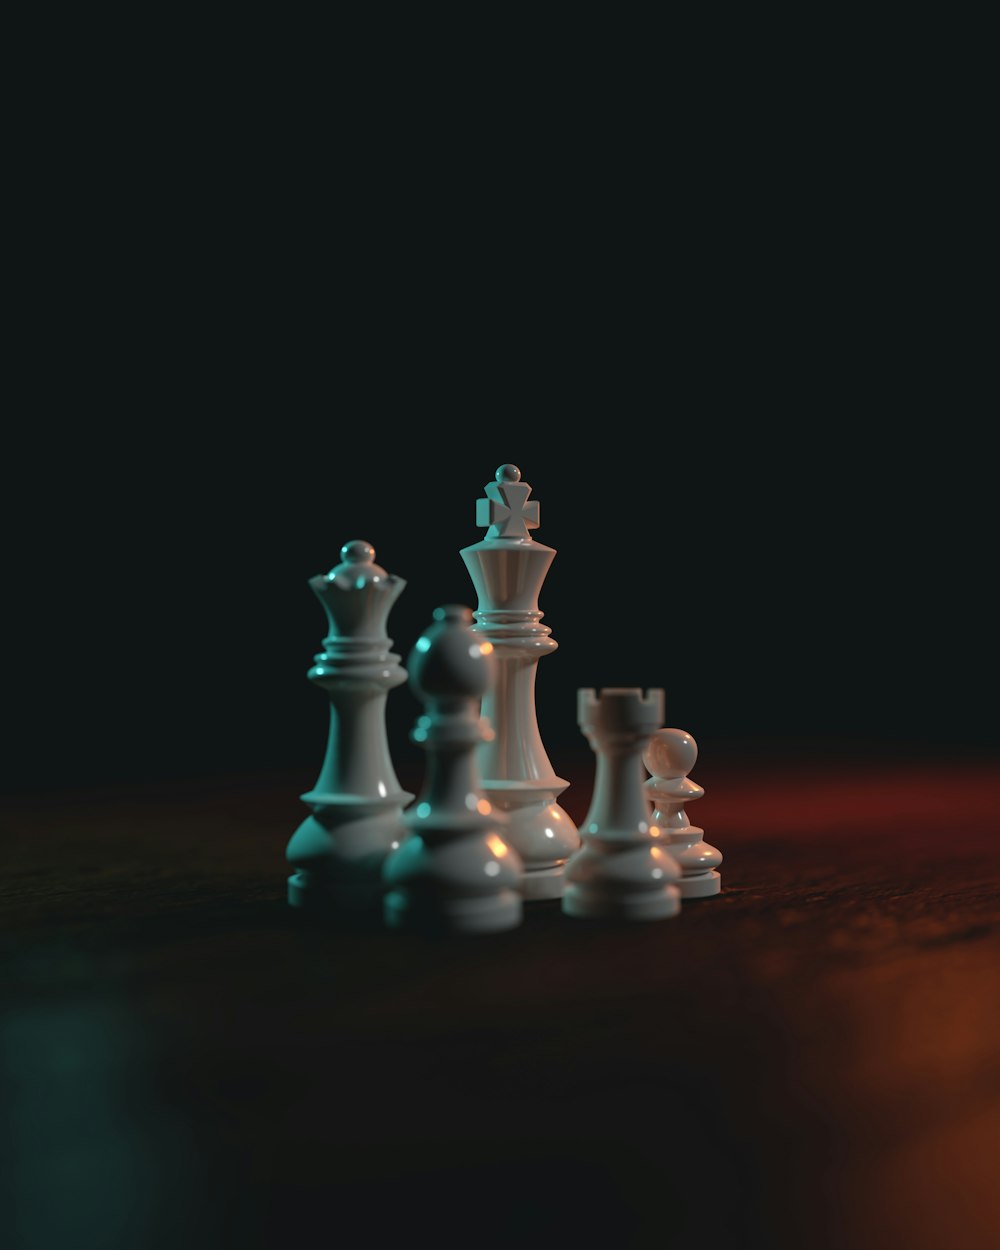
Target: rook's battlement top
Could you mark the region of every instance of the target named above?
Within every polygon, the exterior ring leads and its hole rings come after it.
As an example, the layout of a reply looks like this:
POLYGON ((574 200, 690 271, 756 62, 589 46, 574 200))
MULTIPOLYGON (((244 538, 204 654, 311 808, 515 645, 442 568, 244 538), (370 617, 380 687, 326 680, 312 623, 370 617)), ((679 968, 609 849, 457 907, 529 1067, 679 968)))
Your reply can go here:
POLYGON ((582 729, 599 729, 604 732, 633 731, 651 732, 662 724, 665 693, 663 688, 651 688, 645 692, 637 687, 605 687, 599 691, 594 688, 578 688, 578 722, 582 729))

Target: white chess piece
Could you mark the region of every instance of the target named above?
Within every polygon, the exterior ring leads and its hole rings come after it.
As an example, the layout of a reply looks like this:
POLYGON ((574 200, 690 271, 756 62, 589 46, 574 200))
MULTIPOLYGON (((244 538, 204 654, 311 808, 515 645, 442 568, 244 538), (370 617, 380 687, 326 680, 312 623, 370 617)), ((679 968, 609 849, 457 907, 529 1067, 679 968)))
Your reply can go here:
POLYGON ((311 578, 309 584, 326 610, 330 631, 307 677, 330 696, 330 725, 325 760, 314 788, 300 797, 313 811, 300 825, 287 845, 286 858, 296 871, 288 878, 288 902, 296 907, 352 913, 379 908, 382 860, 406 833, 401 813, 414 796, 400 788, 388 749, 385 708, 388 691, 407 680, 386 630, 387 616, 407 582, 375 564, 375 551, 366 541, 354 540, 341 547, 341 562, 328 573, 311 578))
POLYGON ((483 791, 509 818, 506 838, 523 860, 522 894, 528 901, 561 897, 567 857, 581 845, 575 824, 556 800, 569 785, 553 771, 539 732, 535 699, 537 662, 558 648, 538 606, 539 593, 556 551, 532 539, 529 530, 538 526, 539 504, 527 499, 532 487, 522 482, 519 468, 504 463, 484 490, 487 497, 477 501, 477 524, 489 527, 483 540, 460 550, 478 596, 474 630, 492 643, 498 666, 497 680, 484 697, 482 711, 495 733, 478 751, 483 791))
POLYGON ((645 790, 652 805, 651 818, 668 839, 670 852, 680 865, 682 874, 679 886, 683 899, 711 897, 721 892, 721 876, 717 870, 723 859, 721 852, 703 840, 704 830, 691 824, 685 810, 686 804, 703 796, 705 790, 687 777, 697 760, 698 750, 696 742, 690 734, 678 728, 661 728, 652 737, 643 757, 644 764, 651 776, 645 783, 645 790))
POLYGON ((643 785, 642 752, 662 719, 664 698, 663 689, 604 688, 599 695, 592 688, 578 690, 578 722, 596 755, 596 773, 591 805, 581 828, 582 847, 571 856, 566 868, 566 886, 560 906, 566 915, 587 918, 617 918, 640 921, 677 916, 682 902, 677 884, 682 872, 664 844, 660 829, 651 821, 643 785))
POLYGON ((504 840, 506 819, 483 794, 474 750, 493 734, 487 720, 480 715, 480 700, 497 673, 492 645, 472 631, 472 610, 460 604, 436 608, 432 623, 418 639, 408 662, 411 688, 426 707, 411 735, 427 752, 427 770, 421 796, 404 815, 409 834, 383 862, 383 914, 387 927, 477 934, 509 929, 522 922, 523 903, 519 888, 522 871, 520 856, 504 840))

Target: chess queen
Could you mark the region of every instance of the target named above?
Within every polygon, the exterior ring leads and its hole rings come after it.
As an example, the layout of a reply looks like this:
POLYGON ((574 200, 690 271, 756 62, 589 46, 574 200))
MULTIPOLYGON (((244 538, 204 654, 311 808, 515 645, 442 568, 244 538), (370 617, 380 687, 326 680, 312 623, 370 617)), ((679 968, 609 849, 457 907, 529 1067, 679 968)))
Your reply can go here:
POLYGON ((307 678, 330 697, 330 718, 326 754, 320 775, 313 789, 300 797, 312 810, 293 834, 285 853, 293 872, 288 879, 287 895, 290 906, 355 918, 378 911, 382 891, 381 862, 406 834, 402 811, 414 797, 397 780, 388 746, 385 715, 387 694, 407 679, 387 632, 387 617, 407 582, 376 564, 374 548, 364 540, 351 540, 341 548, 341 560, 328 574, 312 577, 308 583, 325 610, 330 630, 307 678))

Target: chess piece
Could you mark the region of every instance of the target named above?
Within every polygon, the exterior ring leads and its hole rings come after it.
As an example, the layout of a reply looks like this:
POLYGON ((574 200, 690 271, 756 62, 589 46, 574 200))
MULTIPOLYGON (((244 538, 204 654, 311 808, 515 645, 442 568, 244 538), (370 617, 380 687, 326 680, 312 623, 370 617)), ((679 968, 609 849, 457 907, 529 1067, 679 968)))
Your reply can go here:
POLYGON ((427 751, 426 777, 419 800, 403 815, 409 834, 383 862, 383 914, 387 927, 458 933, 481 933, 509 929, 521 923, 523 905, 519 887, 523 864, 504 838, 505 816, 493 807, 482 791, 475 755, 476 746, 493 735, 487 720, 480 715, 481 698, 495 678, 496 665, 491 644, 473 633, 471 608, 461 605, 448 605, 435 609, 432 623, 417 641, 408 661, 411 688, 426 708, 410 736, 427 751))
POLYGON ((566 885, 560 909, 569 916, 600 919, 613 918, 639 921, 669 918, 679 914, 681 896, 676 884, 682 872, 663 843, 660 829, 651 822, 643 785, 642 753, 657 727, 662 723, 664 693, 662 689, 604 688, 599 695, 591 687, 578 690, 578 722, 596 755, 596 775, 590 808, 580 830, 583 846, 569 858, 565 873, 566 885))
POLYGON ((401 814, 414 795, 401 790, 388 749, 385 714, 388 691, 407 680, 386 630, 387 616, 407 582, 376 565, 374 549, 366 542, 355 540, 341 547, 341 562, 328 573, 311 578, 309 584, 326 611, 330 631, 307 676, 330 697, 330 724, 325 759, 315 787, 300 798, 313 809, 289 841, 285 856, 295 870, 288 880, 288 902, 295 907, 336 911, 346 916, 380 908, 382 860, 406 833, 401 814))
POLYGON ((660 828, 667 839, 670 852, 680 866, 682 873, 679 888, 683 899, 712 897, 721 892, 721 877, 717 869, 724 857, 718 850, 703 840, 703 829, 691 825, 685 810, 686 803, 702 797, 705 790, 687 777, 696 762, 698 751, 696 742, 686 731, 675 728, 661 728, 653 735, 643 756, 643 762, 651 776, 645 783, 645 791, 652 805, 651 820, 660 828))
POLYGON ((529 900, 561 897, 566 859, 581 845, 577 827, 556 799, 569 785, 553 771, 539 732, 535 700, 537 661, 558 648, 538 606, 540 588, 556 553, 554 549, 533 540, 528 531, 538 526, 539 504, 527 499, 532 487, 522 482, 519 468, 504 463, 485 487, 486 498, 477 501, 477 525, 489 527, 483 540, 460 550, 478 596, 474 630, 492 644, 498 667, 497 681, 485 694, 481 711, 495 732, 478 750, 483 791, 509 818, 506 839, 518 852, 524 865, 521 893, 529 900))

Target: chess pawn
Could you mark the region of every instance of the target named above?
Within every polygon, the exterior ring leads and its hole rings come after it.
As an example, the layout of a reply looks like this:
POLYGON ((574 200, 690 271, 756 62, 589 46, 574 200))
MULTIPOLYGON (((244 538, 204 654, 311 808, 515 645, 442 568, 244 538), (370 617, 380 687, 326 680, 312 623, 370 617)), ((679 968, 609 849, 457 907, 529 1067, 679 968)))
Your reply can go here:
POLYGON ((561 908, 566 915, 587 918, 616 918, 639 921, 669 918, 678 914, 680 907, 680 867, 666 848, 659 828, 651 822, 643 785, 642 754, 654 731, 662 722, 664 695, 663 689, 605 688, 599 695, 591 688, 578 690, 578 722, 596 755, 595 783, 590 808, 580 829, 583 846, 568 859, 561 908))
POLYGON ((291 837, 285 856, 295 870, 288 880, 288 901, 293 907, 335 911, 347 915, 380 909, 382 860, 406 833, 401 814, 414 795, 402 790, 389 753, 385 715, 387 692, 407 680, 386 630, 387 616, 407 582, 376 565, 374 548, 358 539, 341 547, 341 562, 328 573, 311 578, 309 584, 326 611, 330 631, 307 677, 330 697, 330 726, 324 763, 314 788, 300 797, 313 810, 291 837))
POLYGON ((519 854, 525 867, 520 889, 527 900, 561 897, 566 860, 581 844, 574 821, 555 800, 569 785, 553 771, 539 732, 534 697, 538 661, 558 648, 538 606, 539 591, 556 553, 554 549, 531 539, 529 530, 538 526, 539 504, 527 499, 532 487, 522 482, 519 468, 504 463, 484 490, 487 497, 477 501, 477 524, 488 527, 484 540, 460 550, 478 597, 474 631, 491 642, 497 664, 497 679, 484 696, 481 712, 495 732, 477 749, 483 789, 489 799, 509 817, 506 839, 519 854))
POLYGON ((689 779, 688 774, 696 762, 698 750, 695 740, 683 730, 675 728, 661 728, 653 735, 643 756, 643 762, 651 776, 645 783, 645 790, 652 805, 651 819, 667 837, 670 852, 680 866, 682 873, 679 888, 683 899, 710 897, 721 892, 721 877, 717 869, 724 857, 718 850, 703 840, 703 830, 691 824, 684 809, 686 804, 703 796, 703 788, 689 779))
POLYGON ((425 708, 410 737, 428 752, 425 779, 420 798, 404 815, 408 835, 383 863, 383 914, 387 927, 459 933, 481 933, 510 929, 521 923, 523 906, 519 886, 523 867, 519 855, 505 840, 506 817, 491 804, 482 789, 474 751, 493 735, 489 723, 480 713, 481 699, 496 677, 496 664, 491 644, 473 633, 471 608, 449 604, 434 610, 432 623, 417 641, 408 661, 411 688, 425 708))

